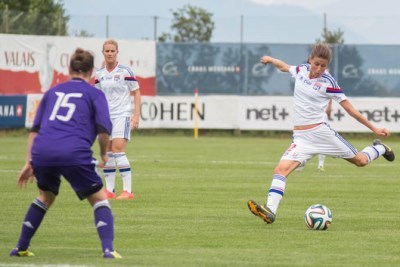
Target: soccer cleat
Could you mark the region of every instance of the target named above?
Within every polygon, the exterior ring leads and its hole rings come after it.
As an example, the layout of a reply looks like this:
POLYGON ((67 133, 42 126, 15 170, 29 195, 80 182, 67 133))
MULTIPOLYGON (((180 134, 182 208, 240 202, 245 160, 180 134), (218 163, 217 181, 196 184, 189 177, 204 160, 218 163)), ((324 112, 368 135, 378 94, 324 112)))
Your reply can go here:
POLYGON ((10 256, 23 257, 30 257, 34 256, 34 253, 31 252, 27 250, 21 251, 20 252, 18 248, 14 248, 10 253, 10 256))
POLYGON ((134 198, 134 194, 129 192, 125 190, 121 193, 122 194, 115 199, 119 200, 123 200, 132 199, 134 198))
POLYGON ((318 169, 318 171, 323 172, 325 172, 325 170, 323 166, 319 166, 318 169))
POLYGON ((248 203, 248 207, 251 212, 256 216, 257 216, 261 218, 268 224, 272 224, 275 220, 276 216, 275 215, 268 207, 259 205, 255 202, 253 200, 249 200, 248 203))
POLYGON ((106 189, 106 194, 108 199, 111 199, 116 198, 116 194, 107 190, 106 189))
POLYGON ((394 153, 390 147, 385 144, 380 141, 382 140, 377 139, 373 141, 373 145, 375 146, 377 145, 381 145, 385 148, 385 152, 382 156, 387 160, 390 161, 394 161, 395 157, 394 153))
POLYGON ((103 258, 110 259, 121 259, 122 257, 118 252, 114 251, 105 251, 103 254, 103 258))

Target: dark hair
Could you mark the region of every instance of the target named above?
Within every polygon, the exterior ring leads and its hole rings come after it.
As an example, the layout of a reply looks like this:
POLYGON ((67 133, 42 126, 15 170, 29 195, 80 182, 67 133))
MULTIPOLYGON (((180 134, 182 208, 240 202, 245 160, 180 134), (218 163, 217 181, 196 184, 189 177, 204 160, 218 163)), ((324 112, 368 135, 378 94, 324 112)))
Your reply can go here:
POLYGON ((331 48, 325 43, 318 43, 314 45, 310 54, 309 59, 311 59, 315 57, 317 57, 325 59, 329 62, 331 61, 332 53, 331 48))
POLYGON ((81 73, 88 73, 94 66, 94 56, 89 52, 81 48, 77 48, 71 58, 70 63, 71 70, 72 72, 81 73))

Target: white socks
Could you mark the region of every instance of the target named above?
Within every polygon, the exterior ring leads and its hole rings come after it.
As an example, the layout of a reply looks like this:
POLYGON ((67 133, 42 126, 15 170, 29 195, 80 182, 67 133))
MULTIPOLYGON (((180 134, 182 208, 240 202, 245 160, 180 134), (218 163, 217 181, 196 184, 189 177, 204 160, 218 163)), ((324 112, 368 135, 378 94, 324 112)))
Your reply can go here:
POLYGON ((285 190, 286 184, 286 177, 282 175, 278 174, 274 174, 270 189, 269 190, 267 201, 267 206, 275 215, 277 211, 277 209, 282 198, 285 190))
POLYGON ((376 159, 385 153, 386 151, 385 147, 384 147, 381 145, 375 145, 377 146, 368 147, 364 148, 361 152, 367 155, 368 159, 368 163, 372 163, 370 162, 376 159))
POLYGON ((115 186, 116 166, 116 164, 114 156, 112 152, 107 152, 108 160, 103 170, 104 174, 105 181, 106 183, 106 187, 107 191, 112 192, 114 192, 115 186))
POLYGON ((124 151, 120 153, 114 153, 114 156, 116 160, 116 163, 123 181, 123 190, 132 193, 132 180, 131 167, 128 159, 124 151))

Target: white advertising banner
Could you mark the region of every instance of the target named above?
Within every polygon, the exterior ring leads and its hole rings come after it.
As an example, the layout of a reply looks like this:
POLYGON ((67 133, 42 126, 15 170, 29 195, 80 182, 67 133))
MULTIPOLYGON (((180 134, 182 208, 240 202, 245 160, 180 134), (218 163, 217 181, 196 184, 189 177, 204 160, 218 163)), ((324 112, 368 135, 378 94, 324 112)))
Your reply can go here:
MULTIPOLYGON (((239 96, 201 96, 196 100, 194 96, 142 96, 140 128, 145 129, 155 129, 159 128, 170 129, 194 129, 197 115, 198 127, 202 129, 229 129, 252 130, 292 130, 292 97, 257 96, 253 97, 239 96)), ((353 105, 377 127, 387 127, 392 133, 400 132, 400 98, 351 98, 353 105)), ((333 128, 341 132, 369 132, 370 130, 358 122, 344 111, 339 104, 333 103, 331 117, 329 122, 333 128)), ((31 127, 35 113, 41 98, 40 93, 27 96, 26 127, 31 127)))
MULTIPOLYGON (((201 96, 198 100, 198 125, 200 129, 229 129, 252 130, 292 130, 292 97, 260 96, 249 97, 245 96, 201 96)), ((158 97, 143 97, 141 111, 141 128, 194 128, 195 122, 195 98, 187 96, 177 97, 158 97)), ((350 100, 359 111, 378 127, 386 127, 392 132, 400 132, 400 98, 352 98, 350 100)), ((349 132, 366 132, 371 131, 358 122, 344 111, 339 104, 334 103, 329 124, 338 131, 349 132)))
MULTIPOLYGON (((94 55, 96 69, 102 67, 104 59, 102 52, 102 47, 105 40, 106 39, 62 36, 44 36, 24 35, 0 34, 0 94, 38 94, 46 92, 49 88, 68 79, 68 68, 70 57, 78 47, 91 51, 94 55)), ((128 40, 116 40, 118 43, 118 60, 120 63, 130 67, 134 72, 141 85, 142 93, 146 95, 155 95, 156 44, 154 41, 136 40, 132 41, 128 40)))
POLYGON ((32 127, 37 110, 39 106, 41 100, 43 96, 43 94, 29 94, 28 96, 27 94, 26 113, 25 122, 25 126, 28 128, 32 127))
POLYGON ((234 129, 239 128, 237 114, 238 96, 208 96, 203 98, 199 98, 198 105, 198 112, 195 111, 195 98, 186 96, 179 97, 171 96, 159 96, 155 97, 145 96, 142 99, 140 128, 194 128, 195 119, 196 113, 198 117, 198 124, 199 128, 220 129, 234 129))

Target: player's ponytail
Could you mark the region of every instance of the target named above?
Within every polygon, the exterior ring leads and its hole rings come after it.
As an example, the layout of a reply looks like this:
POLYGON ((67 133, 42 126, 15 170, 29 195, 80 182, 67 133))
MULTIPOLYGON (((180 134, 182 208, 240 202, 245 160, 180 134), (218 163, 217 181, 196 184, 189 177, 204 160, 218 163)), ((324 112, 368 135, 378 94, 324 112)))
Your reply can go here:
POLYGON ((88 73, 93 69, 94 65, 94 56, 89 52, 81 48, 77 48, 71 58, 70 63, 70 68, 72 72, 77 73, 84 73, 84 74, 88 73))

